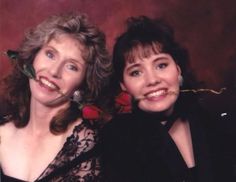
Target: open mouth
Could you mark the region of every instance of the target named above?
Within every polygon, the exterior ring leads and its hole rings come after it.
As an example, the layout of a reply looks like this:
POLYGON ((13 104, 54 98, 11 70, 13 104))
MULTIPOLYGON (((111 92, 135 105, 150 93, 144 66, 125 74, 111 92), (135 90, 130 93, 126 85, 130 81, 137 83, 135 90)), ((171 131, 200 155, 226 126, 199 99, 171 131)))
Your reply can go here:
POLYGON ((147 98, 159 97, 167 94, 167 90, 166 89, 162 89, 154 92, 151 92, 145 95, 146 99, 147 98))
POLYGON ((49 89, 50 90, 55 91, 59 91, 59 88, 55 83, 51 82, 47 79, 43 77, 40 77, 39 80, 40 85, 42 85, 44 87, 49 89))

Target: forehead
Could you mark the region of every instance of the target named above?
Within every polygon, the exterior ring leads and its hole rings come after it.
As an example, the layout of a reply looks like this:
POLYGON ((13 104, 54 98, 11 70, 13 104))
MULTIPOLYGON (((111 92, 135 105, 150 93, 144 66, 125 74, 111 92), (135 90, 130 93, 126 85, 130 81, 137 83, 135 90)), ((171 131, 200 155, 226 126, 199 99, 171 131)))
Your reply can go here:
POLYGON ((50 39, 49 38, 45 45, 55 44, 54 45, 60 44, 66 46, 63 49, 65 51, 69 51, 70 49, 70 48, 69 46, 68 48, 66 43, 70 43, 68 44, 73 47, 70 47, 74 49, 71 50, 77 49, 80 52, 81 56, 82 57, 84 61, 86 61, 88 56, 88 52, 87 48, 84 44, 80 43, 82 42, 74 35, 63 33, 53 35, 50 39))
POLYGON ((74 46, 80 49, 84 48, 83 47, 79 40, 77 40, 75 36, 67 34, 57 34, 53 36, 47 41, 46 45, 47 44, 49 44, 53 42, 56 43, 60 44, 65 43, 63 44, 67 43, 67 44, 69 43, 74 46))
POLYGON ((140 43, 134 46, 128 51, 126 52, 125 56, 125 60, 126 64, 136 63, 138 60, 142 60, 144 58, 148 58, 153 55, 156 55, 162 53, 162 45, 160 43, 156 42, 153 42, 149 44, 140 44, 140 43))

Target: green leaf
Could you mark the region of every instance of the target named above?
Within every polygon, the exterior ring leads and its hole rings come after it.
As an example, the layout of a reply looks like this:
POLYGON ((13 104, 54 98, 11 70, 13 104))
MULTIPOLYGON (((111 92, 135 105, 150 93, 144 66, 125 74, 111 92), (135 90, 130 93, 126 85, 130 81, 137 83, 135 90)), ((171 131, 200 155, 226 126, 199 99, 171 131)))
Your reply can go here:
POLYGON ((35 79, 36 77, 35 71, 32 65, 30 64, 25 64, 24 63, 22 72, 31 79, 35 79))
POLYGON ((12 50, 7 50, 7 52, 6 53, 8 57, 12 60, 17 60, 19 55, 20 54, 16 51, 12 50))
MULTIPOLYGON (((18 62, 15 64, 17 64, 20 71, 24 74, 31 79, 35 79, 36 77, 35 71, 32 65, 30 64, 23 64, 23 68, 20 67, 18 62)), ((7 50, 7 52, 6 53, 9 58, 14 61, 17 60, 18 60, 19 52, 12 50, 7 50)))

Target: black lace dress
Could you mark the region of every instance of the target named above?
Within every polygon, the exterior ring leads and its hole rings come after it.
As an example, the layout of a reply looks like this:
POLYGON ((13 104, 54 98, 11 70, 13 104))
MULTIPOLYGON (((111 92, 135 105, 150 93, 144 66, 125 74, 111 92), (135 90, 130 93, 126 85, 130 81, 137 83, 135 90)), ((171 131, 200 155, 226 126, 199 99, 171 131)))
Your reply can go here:
MULTIPOLYGON (((88 121, 84 120, 84 121, 75 127, 72 135, 68 137, 63 147, 54 159, 43 172, 35 181, 39 182, 43 181, 48 182, 54 181, 52 182, 88 182, 99 181, 100 175, 100 167, 98 155, 98 149, 96 145, 98 139, 97 136, 97 131, 88 121), (83 133, 82 138, 80 133, 83 133)), ((24 182, 24 181, 5 175, 1 171, 1 182, 24 182)))

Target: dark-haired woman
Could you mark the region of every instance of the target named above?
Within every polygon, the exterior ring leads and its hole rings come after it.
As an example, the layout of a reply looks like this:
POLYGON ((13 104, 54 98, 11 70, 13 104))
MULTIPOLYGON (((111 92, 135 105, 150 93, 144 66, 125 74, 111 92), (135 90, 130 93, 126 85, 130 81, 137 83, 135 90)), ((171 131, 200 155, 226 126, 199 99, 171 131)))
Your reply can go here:
MULTIPOLYGON (((111 182, 203 182, 229 181, 232 180, 231 176, 225 176, 222 178, 214 178, 218 174, 214 172, 216 167, 213 162, 216 158, 212 152, 209 141, 210 137, 207 131, 208 125, 210 120, 199 106, 195 95, 190 93, 181 92, 181 90, 190 89, 195 86, 195 80, 189 69, 187 51, 184 49, 175 41, 172 29, 163 21, 151 19, 147 17, 128 18, 128 27, 126 31, 118 37, 113 52, 113 64, 114 70, 113 81, 116 85, 116 89, 121 89, 131 95, 133 109, 131 113, 118 115, 112 119, 110 123, 106 125, 102 133, 103 155, 104 181, 111 182)), ((223 171, 219 171, 219 176, 223 176, 223 171)))

